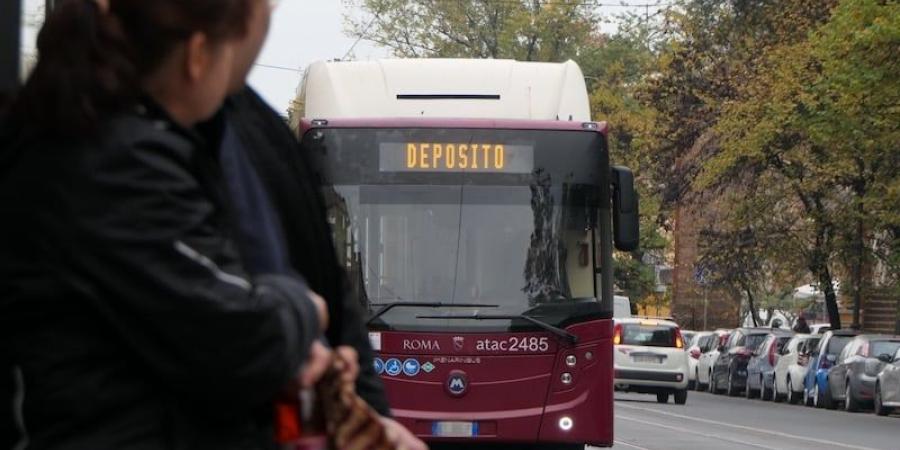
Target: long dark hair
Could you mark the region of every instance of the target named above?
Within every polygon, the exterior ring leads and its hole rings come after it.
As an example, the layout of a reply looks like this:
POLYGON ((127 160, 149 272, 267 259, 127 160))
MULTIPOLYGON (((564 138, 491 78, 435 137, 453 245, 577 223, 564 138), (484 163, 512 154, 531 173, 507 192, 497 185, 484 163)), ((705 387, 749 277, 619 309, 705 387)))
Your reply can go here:
POLYGON ((106 9, 97 0, 62 0, 46 21, 37 39, 38 61, 31 75, 12 105, 10 119, 22 134, 43 134, 67 139, 88 137, 96 133, 100 119, 105 115, 123 110, 136 102, 141 94, 141 80, 159 66, 174 47, 195 32, 204 32, 213 41, 242 36, 246 31, 253 0, 105 0, 106 9))

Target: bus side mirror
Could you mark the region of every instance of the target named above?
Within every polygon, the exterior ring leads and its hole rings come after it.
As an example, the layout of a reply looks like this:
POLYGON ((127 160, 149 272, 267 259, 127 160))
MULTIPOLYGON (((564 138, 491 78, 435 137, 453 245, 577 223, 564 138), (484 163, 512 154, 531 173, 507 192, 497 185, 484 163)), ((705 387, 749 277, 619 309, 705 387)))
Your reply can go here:
POLYGON ((611 168, 613 191, 613 226, 614 242, 616 249, 623 251, 632 251, 638 249, 639 239, 639 228, 638 199, 634 187, 634 177, 632 171, 626 167, 614 166, 611 168))

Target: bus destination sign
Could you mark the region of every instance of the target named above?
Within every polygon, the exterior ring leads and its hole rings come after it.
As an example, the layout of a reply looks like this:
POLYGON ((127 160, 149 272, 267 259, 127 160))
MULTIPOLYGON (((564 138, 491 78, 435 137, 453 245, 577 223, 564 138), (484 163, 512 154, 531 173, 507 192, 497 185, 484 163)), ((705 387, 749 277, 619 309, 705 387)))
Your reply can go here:
POLYGON ((534 166, 534 148, 530 145, 491 143, 412 142, 388 142, 379 144, 380 172, 447 172, 531 174, 534 166))

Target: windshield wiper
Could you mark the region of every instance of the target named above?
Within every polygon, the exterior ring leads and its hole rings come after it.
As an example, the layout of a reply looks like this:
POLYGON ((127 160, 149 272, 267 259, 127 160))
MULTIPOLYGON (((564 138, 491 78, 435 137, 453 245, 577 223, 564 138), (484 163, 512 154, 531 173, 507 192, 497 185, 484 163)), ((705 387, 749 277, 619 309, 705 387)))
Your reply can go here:
POLYGON ((452 308, 469 307, 473 307, 496 308, 500 305, 492 304, 464 303, 423 302, 392 302, 390 303, 373 303, 368 306, 379 306, 382 308, 370 316, 366 323, 367 325, 371 325, 376 320, 390 310, 397 307, 432 307, 437 308, 448 307, 452 308))
POLYGON ((572 345, 577 344, 578 337, 560 328, 554 326, 530 316, 520 314, 518 315, 484 315, 476 314, 474 315, 420 315, 415 317, 419 319, 445 319, 468 320, 512 320, 519 319, 527 321, 568 341, 572 345))

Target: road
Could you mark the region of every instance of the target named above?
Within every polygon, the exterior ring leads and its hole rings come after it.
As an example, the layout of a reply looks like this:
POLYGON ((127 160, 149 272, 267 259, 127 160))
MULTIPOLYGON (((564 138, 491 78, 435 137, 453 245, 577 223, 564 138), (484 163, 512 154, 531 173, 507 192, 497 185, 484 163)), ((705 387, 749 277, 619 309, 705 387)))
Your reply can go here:
POLYGON ((726 397, 704 393, 690 392, 686 405, 658 404, 654 396, 646 395, 616 393, 615 418, 615 449, 629 450, 686 449, 690 450, 747 449, 881 449, 900 450, 900 416, 878 417, 870 412, 854 413, 807 408, 803 406, 726 397))

